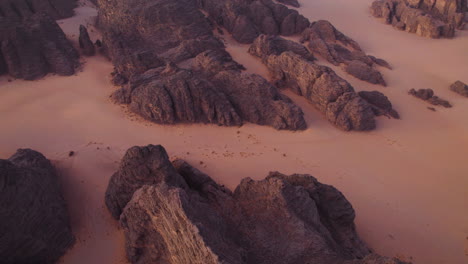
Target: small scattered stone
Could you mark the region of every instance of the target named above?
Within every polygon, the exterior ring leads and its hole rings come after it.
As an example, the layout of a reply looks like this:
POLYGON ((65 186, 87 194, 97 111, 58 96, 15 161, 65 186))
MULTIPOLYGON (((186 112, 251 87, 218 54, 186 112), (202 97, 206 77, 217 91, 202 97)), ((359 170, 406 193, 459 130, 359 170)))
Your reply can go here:
POLYGON ((74 151, 70 151, 68 155, 70 157, 74 156, 75 152, 74 151))
POLYGON ((437 110, 435 108, 431 107, 427 107, 427 109, 428 109, 435 112, 437 110))

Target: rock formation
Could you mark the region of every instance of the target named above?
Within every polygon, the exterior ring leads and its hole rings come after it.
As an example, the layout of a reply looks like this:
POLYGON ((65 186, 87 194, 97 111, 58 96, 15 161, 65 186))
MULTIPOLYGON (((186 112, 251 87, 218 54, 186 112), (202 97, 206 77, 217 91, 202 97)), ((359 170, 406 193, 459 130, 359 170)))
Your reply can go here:
POLYGON ((171 164, 165 151, 161 146, 150 145, 145 147, 133 147, 126 154, 122 161, 121 167, 111 179, 106 196, 106 203, 116 219, 119 219, 125 233, 127 257, 133 263, 143 263, 264 264, 314 263, 321 264, 331 263, 354 264, 404 263, 394 259, 390 259, 373 254, 357 235, 354 223, 355 212, 342 193, 332 186, 322 184, 310 175, 298 174, 288 176, 273 171, 265 180, 255 181, 249 178, 243 179, 234 192, 217 184, 207 175, 181 160, 176 160, 171 164))
POLYGON ((452 106, 449 102, 434 95, 434 93, 432 89, 420 89, 416 90, 412 88, 409 92, 409 94, 428 102, 432 104, 433 105, 440 105, 447 108, 451 108, 452 106))
MULTIPOLYGON (((208 13, 210 19, 218 25, 227 29, 232 35, 235 40, 245 44, 252 43, 255 38, 261 34, 274 35, 283 35, 287 36, 301 33, 304 29, 308 27, 310 23, 308 19, 301 15, 295 10, 289 9, 284 5, 275 3, 271 0, 227 0, 223 1, 213 0, 198 0, 200 7, 208 13)), ((284 2, 294 5, 297 1, 285 0, 284 2)))
POLYGON ((339 31, 329 22, 325 20, 320 20, 315 22, 314 22, 302 33, 301 42, 303 43, 308 41, 308 47, 313 54, 321 57, 333 64, 338 66, 343 65, 346 72, 359 79, 375 84, 386 86, 386 84, 380 72, 374 68, 378 65, 390 68, 390 67, 386 61, 365 54, 356 42, 339 31))
POLYGON ((28 149, 21 149, 7 160, 0 160, 0 256, 1 262, 6 264, 23 263, 30 263, 47 264, 54 263, 74 242, 74 237, 71 232, 67 208, 61 192, 55 168, 41 153, 28 149))
POLYGON ((85 56, 91 56, 95 55, 95 47, 89 36, 86 26, 80 25, 79 30, 80 34, 79 35, 79 45, 85 56))
POLYGON ((460 81, 457 81, 451 85, 450 88, 453 91, 463 96, 468 97, 468 85, 460 81))
POLYGON ((74 12, 73 10, 77 5, 76 0, 0 0, 0 17, 13 18, 27 18, 35 14, 46 14, 55 20, 69 17, 73 16, 74 12))
POLYGON ((383 18, 386 23, 392 25, 398 29, 417 34, 424 37, 437 38, 450 38, 454 36, 456 28, 463 29, 465 12, 468 12, 466 0, 377 0, 372 3, 371 10, 372 15, 379 18, 383 18))
POLYGON ((78 54, 66 37, 62 30, 52 18, 43 14, 34 14, 25 18, 20 18, 2 17, 0 13, 0 73, 7 73, 16 78, 31 80, 37 79, 42 77, 48 73, 55 73, 61 75, 72 75, 79 64, 79 58, 78 54))
POLYGON ((384 115, 399 119, 399 115, 397 111, 393 109, 393 107, 389 99, 382 93, 378 91, 361 91, 357 94, 369 103, 372 107, 375 115, 378 116, 384 115))
POLYGON ((304 97, 315 106, 318 110, 322 112, 331 123, 344 130, 370 130, 375 128, 375 118, 374 107, 356 93, 353 88, 348 82, 341 78, 330 68, 313 63, 311 54, 301 45, 292 41, 283 39, 277 36, 269 36, 261 35, 254 42, 249 49, 249 53, 260 58, 267 67, 270 73, 277 86, 281 88, 287 88, 304 97))
POLYGON ((181 122, 200 123, 210 123, 229 126, 237 126, 246 121, 258 124, 272 126, 278 129, 305 129, 306 125, 301 109, 292 103, 290 99, 279 93, 277 89, 260 76, 242 72, 243 67, 234 61, 226 51, 223 43, 213 35, 213 27, 192 0, 157 0, 153 1, 141 0, 112 0, 99 2, 99 25, 103 33, 103 38, 108 54, 115 66, 114 82, 125 86, 112 95, 115 102, 129 104, 131 110, 151 121, 166 124, 181 122))
POLYGON ((298 1, 299 0, 278 0, 278 2, 283 4, 292 6, 297 8, 301 6, 300 5, 298 1))

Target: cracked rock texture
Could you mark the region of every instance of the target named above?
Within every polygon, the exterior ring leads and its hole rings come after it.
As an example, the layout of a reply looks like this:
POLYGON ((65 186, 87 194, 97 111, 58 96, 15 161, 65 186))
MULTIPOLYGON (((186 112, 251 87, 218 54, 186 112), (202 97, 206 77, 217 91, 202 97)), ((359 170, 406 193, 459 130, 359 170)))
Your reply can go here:
POLYGON ((451 85, 450 88, 453 91, 463 96, 468 97, 468 85, 460 81, 457 81, 451 85))
POLYGON ((336 126, 344 130, 373 130, 376 126, 375 115, 370 104, 357 95, 354 89, 348 82, 341 78, 331 69, 327 67, 315 64, 310 60, 311 56, 308 52, 304 52, 305 48, 300 49, 300 44, 274 36, 267 36, 263 35, 258 37, 249 49, 250 54, 259 57, 268 69, 277 86, 283 88, 289 88, 299 95, 303 96, 316 108, 325 115, 328 120, 336 126))
POLYGON ((298 130, 307 128, 302 110, 261 76, 242 72, 243 67, 233 60, 220 40, 213 35, 213 27, 194 1, 190 0, 129 0, 100 0, 99 5, 99 22, 107 52, 115 66, 114 83, 124 86, 111 96, 118 103, 129 104, 131 110, 147 119, 157 123, 168 124, 185 122, 190 123, 210 123, 229 126, 240 126, 245 121, 281 129, 298 130))
POLYGON ((420 89, 416 90, 412 88, 409 92, 409 94, 432 104, 433 105, 438 105, 442 106, 446 108, 451 108, 452 106, 448 101, 438 97, 434 95, 434 91, 431 89, 420 89))
POLYGON ((308 42, 307 46, 313 54, 321 57, 325 59, 329 62, 337 66, 342 65, 347 73, 361 80, 374 84, 386 86, 386 84, 381 73, 376 68, 377 65, 390 68, 389 64, 385 61, 368 55, 363 52, 359 44, 339 31, 329 22, 325 20, 320 20, 315 22, 314 22, 302 33, 301 42, 308 42))
POLYGON ((7 160, 0 160, 0 255, 1 263, 9 264, 26 263, 48 264, 56 262, 74 242, 74 237, 71 231, 67 207, 63 198, 55 168, 41 153, 28 149, 19 149, 14 155, 7 160))
MULTIPOLYGON (((356 233, 354 222, 355 213, 351 205, 340 191, 332 186, 323 184, 310 175, 302 174, 284 175, 278 172, 272 172, 264 180, 256 181, 246 177, 233 192, 217 184, 207 175, 182 160, 176 160, 171 164, 165 151, 161 146, 149 145, 145 147, 133 147, 126 154, 122 161, 122 166, 111 179, 108 189, 115 190, 106 194, 106 199, 119 200, 120 215, 115 215, 125 232, 127 257, 133 263, 171 263, 262 264, 325 263, 354 264, 378 264, 382 263, 403 264, 399 260, 382 257, 372 253, 356 233)), ((115 212, 112 206, 110 212, 115 212)))
POLYGON ((384 19, 386 23, 391 25, 398 29, 417 34, 424 37, 437 38, 449 38, 453 37, 455 33, 455 29, 464 29, 464 24, 465 14, 468 10, 466 0, 377 0, 372 3, 371 12, 373 16, 384 19))

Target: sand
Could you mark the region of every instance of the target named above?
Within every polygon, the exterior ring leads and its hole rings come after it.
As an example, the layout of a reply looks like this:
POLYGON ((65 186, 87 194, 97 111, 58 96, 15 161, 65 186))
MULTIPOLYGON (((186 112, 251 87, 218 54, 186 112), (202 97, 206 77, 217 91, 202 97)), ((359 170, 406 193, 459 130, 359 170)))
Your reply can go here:
MULTIPOLYGON (((42 80, 31 82, 16 80, 8 82, 8 77, 0 77, 0 158, 7 158, 18 148, 26 147, 38 150, 52 160, 59 170, 69 207, 77 242, 60 263, 125 263, 123 234, 104 206, 103 198, 108 179, 116 169, 126 149, 134 145, 162 144, 172 157, 183 158, 211 176, 220 183, 233 189, 244 176, 262 180, 269 171, 277 170, 286 173, 310 173, 322 182, 334 185, 343 192, 353 205, 357 214, 356 222, 359 234, 379 254, 400 257, 418 264, 460 264, 468 262, 468 161, 468 99, 449 91, 448 86, 457 79, 468 83, 468 30, 449 40, 432 40, 396 30, 371 17, 368 12, 369 0, 346 1, 342 0, 302 0, 303 7, 298 9, 311 20, 328 19, 340 30, 360 43, 367 53, 386 59, 395 69, 382 71, 389 86, 385 88, 360 81, 333 67, 341 77, 345 77, 358 90, 379 90, 387 95, 401 115, 401 120, 379 118, 377 130, 366 133, 340 131, 331 125, 303 99, 286 92, 304 110, 309 129, 302 132, 277 131, 271 128, 251 124, 229 128, 212 125, 187 125, 165 126, 148 123, 126 112, 125 108, 111 103, 108 97, 114 89, 109 80, 112 64, 102 57, 85 58, 82 72, 70 77, 48 76, 42 80), (450 101, 455 106, 450 109, 437 108, 436 112, 428 111, 428 104, 406 94, 410 88, 432 88, 441 97, 450 101), (68 157, 69 150, 76 152, 74 156, 68 157)), ((267 76, 265 69, 258 60, 244 53, 249 46, 236 44, 227 38, 229 52, 250 71, 267 76)), ((96 12, 90 7, 79 7, 76 17, 61 21, 62 28, 76 42, 79 23, 91 22, 96 12)), ((90 30, 92 40, 96 39, 98 33, 90 30)))

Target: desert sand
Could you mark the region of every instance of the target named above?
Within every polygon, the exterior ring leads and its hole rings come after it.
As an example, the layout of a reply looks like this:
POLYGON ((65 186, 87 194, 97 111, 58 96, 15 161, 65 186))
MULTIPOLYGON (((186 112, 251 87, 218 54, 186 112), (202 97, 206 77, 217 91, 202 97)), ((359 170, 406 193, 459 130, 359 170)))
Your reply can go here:
MULTIPOLYGON (((367 10, 371 0, 302 0, 299 11, 312 20, 327 19, 341 31, 359 42, 366 53, 385 59, 393 66, 393 70, 381 69, 388 84, 385 88, 360 81, 346 74, 337 67, 332 67, 358 90, 379 90, 387 95, 401 115, 401 120, 379 118, 377 130, 370 132, 342 132, 331 125, 302 98, 286 92, 304 111, 310 129, 300 132, 280 131, 251 124, 229 128, 210 125, 184 125, 164 126, 149 123, 127 112, 125 107, 112 104, 108 97, 116 88, 110 84, 111 63, 101 56, 83 59, 83 71, 72 77, 47 76, 42 80, 32 82, 16 80, 9 82, 6 76, 0 77, 0 158, 7 158, 18 148, 31 148, 41 152, 53 161, 61 172, 64 191, 68 202, 77 242, 60 263, 125 263, 123 234, 104 206, 104 193, 109 179, 127 148, 135 145, 162 144, 172 157, 183 158, 229 188, 234 188, 244 176, 262 180, 269 171, 277 170, 286 173, 310 173, 324 183, 332 184, 343 192, 353 205, 357 214, 356 224, 361 237, 380 254, 410 260, 417 264, 447 263, 460 264, 468 262, 468 121, 468 99, 449 91, 448 86, 458 79, 468 84, 468 31, 458 32, 456 39, 444 40, 425 39, 409 33, 399 31, 371 17, 367 10), (448 100, 455 106, 450 109, 438 108, 435 113, 426 108, 431 105, 406 94, 410 88, 432 88, 438 96, 448 100), (68 157, 71 150, 76 154, 68 157)), ((96 12, 92 7, 83 6, 76 9, 77 16, 59 22, 72 41, 77 42, 79 24, 93 23, 96 12)), ((229 52, 250 71, 269 77, 259 60, 245 53, 249 46, 236 44, 225 37, 229 52)), ((89 30, 94 41, 98 36, 96 30, 89 30)))

